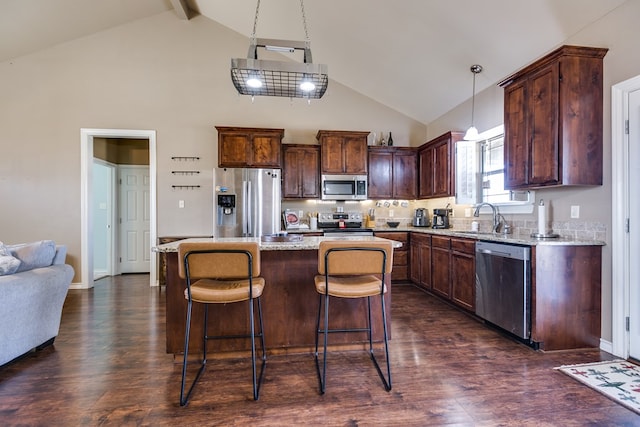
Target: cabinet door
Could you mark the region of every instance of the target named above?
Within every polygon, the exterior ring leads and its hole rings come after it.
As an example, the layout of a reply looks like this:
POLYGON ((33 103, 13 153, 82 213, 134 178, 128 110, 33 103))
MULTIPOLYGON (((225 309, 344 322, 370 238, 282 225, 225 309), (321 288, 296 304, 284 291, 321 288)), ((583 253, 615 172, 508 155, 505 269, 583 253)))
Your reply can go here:
POLYGON ((433 178, 434 174, 433 151, 431 148, 425 148, 420 151, 418 155, 419 157, 419 197, 424 198, 431 197, 433 194, 433 178))
POLYGON ((246 133, 233 133, 227 134, 219 133, 219 145, 218 149, 219 155, 219 167, 245 167, 247 164, 247 159, 250 154, 249 146, 250 142, 250 134, 246 133))
POLYGON ((432 288, 432 251, 431 246, 428 242, 424 244, 420 245, 420 258, 421 262, 420 267, 420 284, 424 289, 431 290, 432 288))
POLYGON ((368 197, 371 199, 389 199, 393 197, 393 190, 392 186, 393 176, 393 153, 379 150, 369 152, 369 164, 368 185, 368 197))
POLYGON ((320 183, 319 172, 320 152, 318 146, 303 149, 300 171, 302 184, 302 198, 320 198, 320 183))
POLYGON ((475 256, 454 251, 451 255, 451 298, 454 303, 470 311, 475 311, 475 256))
POLYGON ((433 147, 433 161, 434 167, 433 190, 433 195, 436 197, 444 197, 452 195, 451 192, 451 153, 449 140, 440 142, 433 147))
POLYGON ((319 146, 283 145, 283 177, 282 194, 284 198, 319 198, 319 146))
POLYGON ((367 142, 366 137, 354 137, 348 136, 344 138, 343 148, 344 152, 343 160, 344 158, 344 173, 351 174, 367 174, 367 142))
POLYGON ((321 158, 322 166, 321 164, 322 173, 334 173, 339 174, 344 173, 343 138, 338 136, 328 136, 330 135, 322 137, 321 142, 321 158))
POLYGON ((527 110, 525 102, 527 98, 527 93, 525 81, 512 85, 505 89, 504 107, 505 111, 504 120, 505 124, 504 153, 505 181, 505 188, 510 189, 515 189, 524 187, 528 184, 529 144, 529 139, 526 120, 527 114, 527 110))
POLYGON ((410 278, 413 283, 420 286, 425 289, 431 290, 431 238, 430 236, 417 233, 411 233, 410 258, 409 262, 410 270, 410 278))
POLYGON ((251 155, 248 162, 249 165, 255 167, 268 167, 277 168, 281 167, 280 158, 281 160, 281 142, 280 137, 272 134, 254 133, 251 142, 251 155))
POLYGON ((556 185, 560 182, 559 169, 558 109, 558 64, 553 64, 542 69, 531 77, 529 81, 529 92, 528 97, 530 110, 529 117, 529 134, 531 139, 529 168, 529 185, 556 185))
POLYGON ((402 150, 394 153, 393 160, 393 197, 400 199, 415 199, 417 192, 417 183, 416 179, 417 163, 416 151, 402 150))
POLYGON ((410 257, 409 261, 410 271, 410 280, 415 284, 420 284, 420 271, 421 265, 420 248, 420 244, 414 241, 412 236, 412 241, 410 247, 410 257))
POLYGON ((447 237, 437 236, 432 236, 432 248, 431 252, 432 266, 432 272, 431 283, 433 292, 437 293, 449 300, 451 295, 450 286, 450 271, 451 267, 450 262, 450 245, 451 239, 447 237))

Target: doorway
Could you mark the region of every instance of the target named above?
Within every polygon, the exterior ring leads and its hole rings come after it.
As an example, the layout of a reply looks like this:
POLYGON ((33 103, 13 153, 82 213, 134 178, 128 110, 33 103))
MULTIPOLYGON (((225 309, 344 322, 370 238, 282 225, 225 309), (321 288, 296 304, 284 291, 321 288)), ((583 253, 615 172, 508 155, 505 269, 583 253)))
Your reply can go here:
MULTIPOLYGON (((86 129, 81 129, 81 283, 74 288, 93 288, 94 276, 94 244, 95 240, 93 229, 94 219, 92 211, 93 203, 93 176, 94 138, 147 139, 148 143, 149 170, 148 179, 149 188, 148 197, 148 214, 149 232, 145 239, 144 246, 149 249, 155 245, 157 234, 156 214, 157 210, 156 193, 157 189, 156 178, 156 132, 149 130, 86 129)), ((157 286, 156 256, 149 256, 149 268, 150 286, 157 286)))
POLYGON ((640 76, 612 86, 612 210, 613 214, 612 227, 612 353, 618 357, 640 359, 640 265, 637 261, 640 257, 640 194, 635 184, 640 178, 640 101, 640 76))

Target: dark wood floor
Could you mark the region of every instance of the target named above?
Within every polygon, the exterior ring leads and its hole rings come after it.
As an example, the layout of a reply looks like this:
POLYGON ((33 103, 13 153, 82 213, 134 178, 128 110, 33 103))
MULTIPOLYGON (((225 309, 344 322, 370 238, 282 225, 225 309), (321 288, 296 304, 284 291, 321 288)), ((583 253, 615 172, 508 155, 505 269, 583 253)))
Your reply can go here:
POLYGON ((273 426, 311 424, 332 425, 475 426, 640 425, 640 416, 554 370, 554 366, 611 359, 611 355, 597 350, 539 353, 507 338, 410 285, 394 285, 391 352, 394 390, 385 392, 369 359, 361 352, 332 353, 329 360, 327 394, 319 396, 313 358, 310 354, 269 357, 260 401, 252 401, 248 360, 217 360, 211 363, 187 407, 178 406, 180 367, 164 350, 164 291, 149 287, 146 274, 100 279, 92 290, 70 290, 65 304, 60 332, 54 346, 32 354, 0 369, 0 425, 269 425, 273 426))

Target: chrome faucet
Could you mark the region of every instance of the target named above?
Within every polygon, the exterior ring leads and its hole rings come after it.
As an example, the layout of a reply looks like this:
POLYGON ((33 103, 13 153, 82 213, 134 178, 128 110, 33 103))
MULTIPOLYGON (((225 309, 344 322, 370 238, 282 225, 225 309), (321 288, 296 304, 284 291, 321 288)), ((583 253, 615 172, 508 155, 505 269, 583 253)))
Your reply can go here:
POLYGON ((473 215, 475 217, 479 217, 479 212, 482 206, 488 206, 492 209, 493 221, 493 225, 492 230, 495 234, 499 231, 501 223, 500 219, 500 215, 498 211, 498 208, 490 203, 484 202, 477 205, 473 215))

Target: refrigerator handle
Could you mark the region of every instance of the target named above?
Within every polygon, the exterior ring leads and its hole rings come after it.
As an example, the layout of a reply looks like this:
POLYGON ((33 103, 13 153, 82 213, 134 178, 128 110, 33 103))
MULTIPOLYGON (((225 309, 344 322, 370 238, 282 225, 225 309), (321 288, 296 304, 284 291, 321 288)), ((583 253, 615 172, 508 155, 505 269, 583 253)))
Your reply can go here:
POLYGON ((242 236, 246 236, 248 231, 247 223, 248 223, 247 219, 248 215, 247 202, 248 197, 247 194, 247 181, 243 181, 242 186, 242 208, 243 206, 242 213, 242 219, 241 217, 242 225, 242 236))
POLYGON ((251 237, 253 232, 252 221, 252 215, 253 211, 252 206, 253 199, 252 188, 252 182, 247 180, 247 202, 246 207, 247 207, 246 211, 247 225, 247 235, 251 237))

